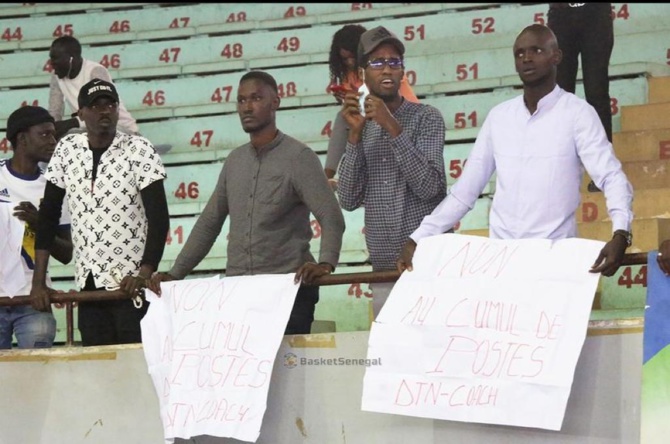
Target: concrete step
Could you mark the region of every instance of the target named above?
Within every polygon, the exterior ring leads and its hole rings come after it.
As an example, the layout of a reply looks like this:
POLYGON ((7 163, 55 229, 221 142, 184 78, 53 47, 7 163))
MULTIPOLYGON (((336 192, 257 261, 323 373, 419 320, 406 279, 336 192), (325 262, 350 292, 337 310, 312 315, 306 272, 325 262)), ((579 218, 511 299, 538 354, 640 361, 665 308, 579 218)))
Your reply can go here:
POLYGON ((633 131, 659 129, 666 129, 670 128, 670 101, 667 102, 624 106, 621 109, 621 131, 633 131))
MULTIPOLYGON (((670 159, 654 160, 631 162, 627 162, 623 163, 623 169, 634 190, 637 191, 644 189, 670 188, 670 159)), ((588 174, 584 174, 580 190, 587 193, 587 188, 590 181, 588 174)))
POLYGON ((649 103, 654 103, 652 104, 670 102, 670 76, 665 76, 663 77, 653 77, 649 78, 649 98, 648 96, 649 103))
MULTIPOLYGON (((634 219, 632 225, 632 231, 633 237, 632 246, 627 249, 627 253, 633 253, 646 252, 657 249, 661 242, 666 239, 670 239, 670 218, 645 218, 643 219, 634 219)), ((581 238, 605 241, 609 241, 612 237, 612 226, 610 221, 605 222, 598 222, 578 223, 578 236, 581 238)))
POLYGON ((666 129, 661 129, 617 132, 613 134, 613 144, 616 156, 622 162, 650 160, 670 159, 670 128, 666 129))
MULTIPOLYGON (((670 195, 670 190, 663 188, 657 188, 653 189, 638 189, 634 190, 633 211, 636 219, 661 217, 670 218, 670 207, 664 204, 670 195)), ((605 222, 610 220, 605 202, 605 195, 601 192, 592 193, 590 192, 582 193, 581 205, 576 214, 578 222, 605 222)))

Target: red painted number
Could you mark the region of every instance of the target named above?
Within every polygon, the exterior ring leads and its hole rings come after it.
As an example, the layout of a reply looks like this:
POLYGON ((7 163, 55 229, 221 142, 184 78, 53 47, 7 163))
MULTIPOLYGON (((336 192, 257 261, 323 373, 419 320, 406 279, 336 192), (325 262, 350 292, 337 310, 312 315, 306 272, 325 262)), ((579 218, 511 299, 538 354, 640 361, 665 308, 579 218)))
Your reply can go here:
POLYGON ((642 285, 643 287, 647 287, 647 265, 642 265, 639 272, 633 277, 632 274, 632 267, 629 266, 625 267, 622 273, 617 282, 618 286, 625 286, 626 288, 630 288, 634 285, 642 285))
MULTIPOLYGON (((183 228, 182 226, 178 226, 173 232, 173 233, 176 237, 176 243, 178 244, 182 244, 183 242, 183 228)), ((168 234, 166 240, 166 245, 170 245, 172 242, 172 237, 170 232, 168 230, 168 234)))
POLYGON ((112 24, 109 29, 110 34, 111 33, 122 33, 129 32, 130 30, 130 24, 129 20, 124 20, 120 21, 116 20, 112 24))
POLYGON ((177 18, 173 19, 169 26, 169 28, 183 28, 188 26, 190 19, 189 17, 180 17, 182 18, 177 18))
POLYGON ((352 3, 351 10, 354 11, 361 10, 372 9, 372 3, 352 3))
POLYGON ((456 69, 457 76, 457 80, 460 81, 470 79, 478 79, 478 63, 475 63, 469 67, 465 64, 461 64, 457 65, 457 71, 456 69))
POLYGON ((331 137, 332 129, 332 121, 329 120, 326 124, 322 129, 321 134, 323 136, 331 137))
POLYGON ((243 46, 239 42, 234 44, 226 44, 222 51, 220 55, 223 57, 230 59, 231 58, 241 58, 243 54, 243 46))
POLYGON ((357 298, 361 298, 361 296, 363 296, 367 298, 372 298, 372 293, 369 291, 369 284, 366 284, 368 289, 368 290, 364 291, 361 288, 361 284, 359 283, 355 283, 351 284, 348 290, 348 295, 350 296, 354 296, 357 298))
POLYGON ((151 106, 155 105, 157 106, 161 106, 165 104, 165 94, 163 90, 158 90, 154 93, 150 89, 145 95, 142 101, 143 105, 151 106))
POLYGON ((178 48, 167 48, 163 50, 158 59, 160 61, 162 61, 166 63, 176 63, 178 59, 178 56, 180 52, 181 48, 177 47, 178 48))
POLYGON ((214 131, 212 130, 203 130, 201 131, 197 131, 192 138, 190 142, 190 145, 200 147, 204 142, 204 146, 207 147, 210 145, 210 141, 213 135, 214 131))
POLYGON ((612 97, 610 100, 611 111, 611 115, 613 116, 617 115, 619 110, 618 105, 618 101, 616 98, 612 97))
POLYGON ((481 18, 473 19, 472 24, 472 33, 474 34, 491 33, 495 32, 494 24, 495 26, 495 19, 492 17, 487 17, 485 18, 481 18))
POLYGON ((12 32, 11 28, 6 28, 6 29, 3 33, 1 39, 7 41, 18 40, 22 40, 22 34, 21 27, 18 27, 12 32))
POLYGON ((411 70, 410 71, 406 71, 405 76, 406 74, 407 80, 410 86, 415 86, 417 81, 417 75, 415 71, 411 70))
POLYGON ((476 111, 474 111, 466 116, 465 112, 457 113, 455 116, 455 128, 460 129, 465 128, 469 119, 472 128, 477 126, 477 116, 476 111))
POLYGON ((52 35, 55 38, 60 37, 65 35, 72 36, 73 34, 73 25, 71 24, 67 24, 65 25, 58 25, 55 29, 52 35))
POLYGON ((313 239, 317 239, 321 237, 321 229, 320 225, 317 220, 313 220, 310 222, 313 233, 313 239))
POLYGON ((283 37, 276 49, 279 51, 287 52, 288 51, 293 52, 297 51, 300 47, 300 41, 298 37, 292 37, 288 38, 283 37))
POLYGON ((199 196, 199 190, 198 186, 199 186, 197 182, 191 182, 187 185, 185 182, 181 182, 178 187, 174 194, 175 197, 179 199, 187 199, 185 198, 193 199, 197 199, 199 196))
POLYGON ((5 138, 4 137, 0 143, 0 152, 7 153, 9 150, 9 143, 7 139, 5 138))
POLYGON ((233 86, 226 86, 222 87, 217 87, 211 97, 211 101, 214 102, 221 103, 222 101, 229 102, 232 91, 233 86))
POLYGON ((285 87, 284 84, 279 84, 277 85, 278 91, 279 98, 296 96, 297 94, 297 88, 295 83, 293 82, 288 82, 285 87))
POLYGON ((467 159, 463 160, 457 159, 453 159, 450 161, 449 170, 449 174, 452 178, 456 179, 460 177, 467 161, 467 159))
POLYGON ((611 15, 613 20, 620 19, 624 20, 628 20, 629 16, 630 16, 628 8, 628 4, 622 4, 618 10, 617 10, 615 5, 612 5, 612 11, 611 15))
POLYGON ((33 103, 30 103, 26 100, 25 100, 21 103, 21 107, 30 105, 33 106, 39 106, 39 103, 37 99, 36 99, 31 102, 33 103))
POLYGON ((238 22, 245 22, 246 20, 246 12, 240 12, 236 13, 231 13, 226 20, 227 23, 238 22))
POLYGON ((534 13, 534 23, 540 24, 541 25, 545 25, 545 14, 544 12, 534 13))
POLYGON ((298 6, 296 7, 290 6, 284 15, 284 18, 286 18, 301 17, 306 15, 306 10, 304 6, 298 6))
POLYGON ((664 140, 659 142, 659 159, 666 159, 670 158, 670 140, 664 140))
POLYGON ((100 62, 100 64, 106 67, 107 68, 113 68, 115 69, 120 68, 120 55, 118 54, 114 54, 112 55, 104 55, 100 62))
POLYGON ((418 36, 420 41, 425 39, 425 25, 422 24, 417 27, 411 25, 405 27, 404 36, 405 41, 412 41, 418 36))

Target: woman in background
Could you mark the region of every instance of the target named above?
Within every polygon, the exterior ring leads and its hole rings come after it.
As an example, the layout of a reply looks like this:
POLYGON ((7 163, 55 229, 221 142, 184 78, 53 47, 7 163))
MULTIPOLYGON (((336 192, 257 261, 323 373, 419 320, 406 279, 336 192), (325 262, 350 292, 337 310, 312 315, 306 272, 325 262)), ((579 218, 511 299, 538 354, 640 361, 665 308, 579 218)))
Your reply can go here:
MULTIPOLYGON (((328 91, 333 94, 338 104, 342 103, 346 91, 356 91, 363 83, 357 64, 357 50, 360 37, 367 29, 363 26, 350 24, 344 26, 333 35, 329 58, 330 82, 328 91)), ((337 182, 335 176, 340 161, 345 151, 348 129, 340 111, 338 111, 331 132, 324 171, 332 188, 336 190, 337 182)), ((418 103, 419 101, 408 82, 407 77, 403 76, 400 88, 400 94, 407 100, 418 103)))

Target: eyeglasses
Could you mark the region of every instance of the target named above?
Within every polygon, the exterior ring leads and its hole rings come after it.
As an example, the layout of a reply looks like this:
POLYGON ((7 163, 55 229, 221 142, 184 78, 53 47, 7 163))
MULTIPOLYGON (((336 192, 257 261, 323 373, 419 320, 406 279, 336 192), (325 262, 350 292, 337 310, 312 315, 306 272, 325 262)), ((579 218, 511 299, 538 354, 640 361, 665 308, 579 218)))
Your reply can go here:
POLYGON ((399 58, 379 58, 371 60, 366 65, 372 69, 380 70, 384 68, 384 66, 388 66, 392 69, 403 69, 403 60, 399 58))

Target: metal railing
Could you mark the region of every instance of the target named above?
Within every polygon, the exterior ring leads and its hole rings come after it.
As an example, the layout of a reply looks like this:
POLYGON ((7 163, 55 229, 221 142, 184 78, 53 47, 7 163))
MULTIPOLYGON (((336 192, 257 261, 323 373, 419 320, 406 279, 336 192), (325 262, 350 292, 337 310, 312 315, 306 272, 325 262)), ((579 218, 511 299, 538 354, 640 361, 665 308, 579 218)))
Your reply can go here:
MULTIPOLYGON (((128 295, 119 289, 113 291, 85 291, 65 293, 54 293, 50 295, 50 303, 65 303, 66 317, 66 346, 74 346, 73 303, 88 301, 105 301, 129 299, 128 295)), ((317 279, 315 285, 321 286, 363 283, 395 282, 401 274, 396 271, 378 272, 346 273, 326 275, 317 279)), ((647 252, 626 254, 623 259, 621 266, 638 265, 647 264, 647 252)), ((26 296, 0 297, 0 306, 14 306, 30 304, 30 297, 26 296)))

